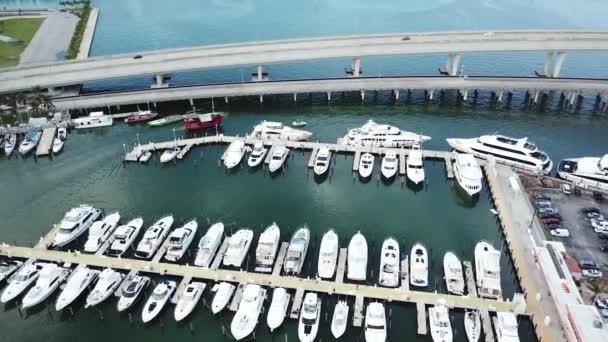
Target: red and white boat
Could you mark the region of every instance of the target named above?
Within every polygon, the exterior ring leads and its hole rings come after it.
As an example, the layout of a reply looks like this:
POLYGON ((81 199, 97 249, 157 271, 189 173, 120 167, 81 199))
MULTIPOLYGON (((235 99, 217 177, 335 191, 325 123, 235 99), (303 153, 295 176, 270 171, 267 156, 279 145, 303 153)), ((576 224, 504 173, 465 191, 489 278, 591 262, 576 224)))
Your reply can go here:
POLYGON ((125 118, 124 122, 130 124, 140 123, 149 121, 157 117, 158 113, 157 112, 153 112, 149 110, 145 110, 143 111, 139 111, 131 113, 127 118, 125 118))
POLYGON ((196 113, 189 113, 184 116, 184 127, 186 131, 191 132, 195 132, 211 128, 217 127, 221 125, 223 119, 224 113, 214 112, 202 114, 196 113))

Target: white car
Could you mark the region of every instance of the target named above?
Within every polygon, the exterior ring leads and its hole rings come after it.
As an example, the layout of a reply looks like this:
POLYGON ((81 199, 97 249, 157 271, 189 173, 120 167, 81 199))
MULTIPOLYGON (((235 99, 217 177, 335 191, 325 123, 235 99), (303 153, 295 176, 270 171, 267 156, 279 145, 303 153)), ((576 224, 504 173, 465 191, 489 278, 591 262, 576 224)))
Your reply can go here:
POLYGON ((570 233, 569 230, 562 228, 557 228, 559 229, 554 229, 550 230, 550 234, 553 236, 558 237, 570 237, 570 233))
POLYGON ((593 278, 601 278, 603 277, 603 273, 598 269, 582 269, 582 274, 584 277, 593 278))
POLYGON ((592 225, 596 234, 597 232, 598 234, 603 233, 605 234, 608 233, 608 221, 599 221, 592 225))

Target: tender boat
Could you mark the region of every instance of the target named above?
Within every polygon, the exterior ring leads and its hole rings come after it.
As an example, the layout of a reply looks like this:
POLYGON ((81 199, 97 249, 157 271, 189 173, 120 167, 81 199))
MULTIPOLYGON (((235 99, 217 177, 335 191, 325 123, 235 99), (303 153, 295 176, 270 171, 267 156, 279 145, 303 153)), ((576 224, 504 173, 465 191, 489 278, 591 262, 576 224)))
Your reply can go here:
POLYGON ((271 272, 273 267, 280 243, 280 230, 277 224, 273 222, 260 236, 256 250, 256 266, 255 271, 260 272, 271 272))
POLYGON ((250 136, 259 139, 276 139, 280 140, 301 141, 306 140, 313 134, 307 131, 295 129, 288 126, 286 126, 279 122, 263 121, 261 123, 255 126, 250 136))
POLYGON ((166 125, 183 120, 183 115, 170 115, 159 119, 148 122, 147 124, 152 127, 158 127, 166 125))
POLYGON ((347 278, 351 280, 362 281, 366 281, 368 254, 368 246, 365 237, 358 231, 351 239, 348 248, 347 271, 347 278))
POLYGON ((109 268, 105 268, 100 274, 97 282, 91 293, 87 296, 86 301, 85 308, 95 306, 101 303, 110 297, 117 289, 125 276, 121 273, 113 270, 109 268))
POLYGON ((222 112, 214 112, 200 114, 195 112, 193 113, 189 113, 184 115, 184 129, 188 132, 197 132, 211 128, 217 128, 222 124, 223 118, 226 114, 222 112))
POLYGON ((212 290, 215 294, 211 306, 213 315, 222 311, 226 306, 230 300, 236 288, 235 286, 227 282, 221 282, 223 283, 216 284, 212 290))
POLYGON ((45 264, 40 271, 40 274, 34 287, 30 289, 22 299, 22 308, 25 309, 32 307, 42 302, 50 296, 65 280, 70 273, 69 269, 64 268, 53 264, 45 264))
POLYGON ((72 121, 74 128, 78 129, 82 129, 102 127, 112 126, 113 122, 113 115, 105 115, 103 111, 98 111, 96 112, 90 112, 88 116, 73 119, 72 121))
POLYGON ((270 305, 267 317, 267 324, 271 332, 280 327, 283 322, 287 312, 289 306, 290 300, 290 295, 285 288, 275 288, 273 291, 273 295, 271 305, 270 305))
POLYGON ((321 176, 327 172, 329 168, 331 159, 331 153, 328 148, 322 146, 318 151, 314 161, 314 165, 313 170, 316 175, 321 176))
POLYGON ((448 308, 444 305, 436 305, 428 309, 429 313, 429 323, 431 335, 434 342, 452 342, 453 338, 453 334, 451 324, 449 317, 448 308))
POLYGON ((147 163, 152 156, 152 152, 150 151, 144 151, 137 160, 141 163, 147 163))
POLYGON ((247 255, 249 249, 253 238, 253 231, 248 229, 240 229, 234 234, 230 238, 227 250, 224 256, 223 261, 223 266, 232 266, 240 268, 244 260, 247 255))
POLYGON ((9 134, 5 137, 4 144, 4 151, 6 156, 9 157, 12 153, 14 150, 17 143, 17 135, 15 134, 9 134))
POLYGON ((124 122, 128 124, 135 124, 145 122, 152 120, 158 116, 159 115, 157 112, 153 112, 149 110, 139 110, 136 112, 131 113, 128 117, 124 119, 124 122))
POLYGON ((546 174, 550 173, 553 166, 553 163, 546 153, 538 149, 536 145, 525 138, 518 139, 502 135, 484 135, 477 138, 463 139, 446 139, 449 145, 454 149, 459 152, 472 154, 478 158, 487 159, 492 158, 501 163, 537 172, 541 172, 546 174))
POLYGON ((374 157, 372 154, 368 153, 364 153, 360 158, 359 165, 359 174, 362 178, 366 178, 370 177, 373 171, 374 163, 374 157))
POLYGON ((409 155, 406 162, 406 170, 407 178, 415 184, 419 184, 425 180, 425 174, 423 166, 423 159, 419 144, 415 144, 410 151, 409 155))
POLYGON ((397 240, 393 238, 387 238, 383 243, 382 248, 380 264, 379 284, 382 286, 391 287, 395 287, 399 286, 400 272, 400 249, 397 240))
POLYGON ((497 250, 489 243, 485 241, 481 241, 476 244, 475 251, 476 284, 478 288, 479 296, 494 299, 502 298, 500 267, 500 259, 501 253, 497 250))
POLYGON ((494 324, 496 332, 496 338, 497 342, 519 342, 518 329, 518 324, 517 319, 514 313, 508 312, 498 312, 494 320, 494 324))
POLYGON ((246 146, 242 140, 234 140, 228 147, 224 154, 224 164, 227 169, 231 169, 239 165, 244 155, 246 150, 246 146))
POLYGON ((592 186, 608 190, 608 154, 601 157, 586 157, 565 159, 560 161, 557 170, 559 177, 565 179, 583 187, 592 186))
POLYGON ((82 205, 78 207, 70 209, 65 215, 60 224, 60 228, 54 239, 53 246, 59 247, 63 247, 73 241, 81 235, 101 216, 102 212, 101 210, 88 205, 82 205))
POLYGON ((142 311, 142 319, 143 323, 147 323, 154 319, 162 310, 165 305, 175 290, 176 288, 176 282, 168 280, 163 280, 155 287, 152 294, 146 302, 142 311))
POLYGON ((57 138, 58 138, 64 141, 67 139, 67 129, 64 127, 59 127, 57 130, 57 138))
POLYGON ((298 328, 298 335, 300 342, 313 342, 318 332, 321 310, 321 300, 315 292, 307 292, 302 305, 298 328))
POLYGON ((347 327, 349 310, 349 307, 346 301, 340 300, 336 305, 333 314, 331 326, 331 331, 334 338, 338 339, 344 334, 347 327))
POLYGON ((52 146, 52 150, 54 154, 58 154, 63 148, 64 144, 64 141, 59 138, 54 138, 52 146))
POLYGON ((424 287, 428 286, 428 258, 427 249, 420 243, 416 243, 412 248, 410 255, 410 282, 411 286, 424 287))
POLYGON ((19 153, 23 155, 25 155, 32 151, 36 146, 37 146, 42 134, 40 131, 36 130, 31 130, 33 131, 30 131, 26 134, 24 139, 21 143, 19 147, 19 153))
POLYGON ((259 165, 263 162, 267 152, 267 150, 262 142, 259 141, 255 143, 251 152, 248 159, 248 163, 249 167, 255 167, 259 165))
POLYGON ((134 219, 130 221, 125 225, 120 226, 114 231, 113 236, 113 241, 111 245, 109 250, 109 254, 115 256, 121 256, 132 244, 139 233, 143 225, 143 219, 140 217, 134 219))
POLYGON ((181 148, 175 147, 174 147, 164 150, 160 157, 160 162, 162 163, 166 163, 171 161, 175 159, 179 153, 181 148))
POLYGON ((310 239, 310 231, 307 225, 303 225, 293 234, 286 254, 284 266, 284 272, 288 275, 299 275, 303 266, 307 251, 310 239))
POLYGON ((365 333, 365 342, 385 342, 387 335, 386 323, 385 310, 384 305, 378 302, 372 302, 367 306, 365 320, 365 325, 364 329, 365 333))
POLYGON ((269 170, 271 173, 275 172, 281 168, 284 164, 289 154, 289 149, 283 146, 276 146, 273 151, 269 164, 269 170))
POLYGON ((235 340, 241 340, 253 333, 257 324, 263 308, 266 292, 263 288, 258 285, 252 284, 247 284, 244 289, 242 298, 237 311, 234 316, 231 323, 231 333, 235 340))
POLYGON ((480 314, 477 310, 465 311, 464 321, 465 331, 467 336, 468 342, 478 342, 481 334, 481 325, 480 314))
POLYGON ((336 265, 339 251, 339 241, 338 236, 333 229, 331 229, 323 235, 320 246, 318 264, 318 276, 323 279, 328 279, 333 277, 336 269, 336 265))
POLYGON ((150 227, 146 230, 142 239, 139 243, 136 249, 135 253, 135 257, 147 259, 151 258, 158 249, 165 239, 168 234, 171 227, 174 221, 173 216, 170 215, 162 218, 156 222, 150 227))
POLYGON ((385 179, 390 179, 394 176, 396 175, 398 168, 398 161, 397 154, 393 151, 389 152, 383 157, 381 165, 381 173, 385 179))
POLYGON ((120 312, 126 311, 136 303, 141 296, 142 292, 146 289, 150 282, 150 278, 145 276, 135 275, 129 282, 121 291, 121 295, 117 303, 117 311, 120 312))
POLYGON ((164 257, 166 260, 175 262, 181 259, 192 242, 197 232, 198 224, 196 220, 191 220, 181 227, 176 229, 170 234, 169 239, 169 243, 167 251, 164 257))
POLYGON ((120 214, 117 212, 113 213, 113 214, 106 216, 103 220, 94 222, 91 226, 89 230, 89 235, 87 240, 84 246, 84 251, 89 253, 93 253, 97 252, 102 245, 108 240, 114 231, 120 219, 120 214))
POLYGON ((292 124, 292 126, 297 127, 303 127, 307 125, 308 124, 304 121, 293 121, 292 124))
POLYGON ((215 254, 219 247, 221 243, 224 232, 224 227, 223 223, 219 222, 212 225, 204 236, 200 240, 198 244, 198 249, 194 264, 201 267, 209 267, 215 254))
POLYGON ((75 301, 97 278, 99 271, 90 269, 86 267, 78 267, 69 277, 64 288, 56 300, 55 307, 56 311, 60 311, 75 301))
POLYGON ((0 262, 0 282, 1 282, 5 279, 9 280, 8 279, 18 268, 22 266, 23 262, 15 260, 11 260, 7 261, 4 261, 0 262))
POLYGON ((449 251, 444 254, 443 263, 446 284, 448 292, 457 295, 464 295, 464 290, 465 286, 464 275, 462 266, 461 262, 454 252, 449 251))
POLYGON ((193 311, 200 299, 206 287, 206 284, 201 282, 190 282, 185 289, 181 297, 178 301, 175 308, 174 315, 175 320, 178 322, 186 318, 193 311))
POLYGON ((478 194, 482 188, 482 183, 483 173, 474 155, 471 154, 455 153, 455 160, 453 166, 455 177, 459 185, 465 192, 471 196, 478 194))
POLYGON ((383 124, 378 124, 371 120, 370 120, 360 128, 351 129, 342 140, 343 144, 350 145, 374 146, 387 147, 409 147, 416 143, 426 142, 432 138, 430 137, 402 130, 394 126, 383 124))
POLYGON ((27 264, 20 268, 8 281, 8 285, 4 289, 0 298, 0 302, 4 303, 8 303, 14 299, 18 296, 38 279, 42 265, 34 264, 27 264))

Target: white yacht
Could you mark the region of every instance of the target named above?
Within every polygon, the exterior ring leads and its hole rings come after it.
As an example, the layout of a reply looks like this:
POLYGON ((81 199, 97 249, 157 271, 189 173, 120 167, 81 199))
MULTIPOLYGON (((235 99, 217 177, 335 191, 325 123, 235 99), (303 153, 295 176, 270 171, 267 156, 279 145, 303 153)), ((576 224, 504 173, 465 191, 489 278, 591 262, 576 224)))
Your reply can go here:
POLYGON ((396 153, 391 151, 391 152, 386 153, 382 160, 381 167, 381 172, 382 176, 386 179, 390 179, 396 175, 398 168, 398 159, 396 153))
POLYGON ((406 165, 406 170, 407 178, 415 184, 419 184, 424 181, 425 177, 422 152, 421 152, 419 144, 415 144, 412 148, 407 158, 406 165))
POLYGON ((162 218, 156 222, 146 230, 143 237, 136 248, 135 257, 147 259, 151 258, 161 245, 168 234, 174 220, 173 216, 170 215, 162 218))
POLYGON ((332 335, 337 339, 341 337, 345 332, 347 327, 349 311, 349 307, 346 301, 340 299, 335 306, 332 318, 331 329, 332 335))
POLYGON ((240 229, 230 237, 229 244, 223 259, 223 266, 232 266, 240 268, 243 262, 246 257, 250 247, 253 236, 253 231, 248 229, 240 229))
POLYGON ((260 139, 276 139, 280 140, 301 141, 306 140, 313 134, 307 131, 296 129, 286 126, 279 122, 263 121, 261 123, 255 126, 251 134, 252 137, 260 139))
POLYGON ((161 155, 159 159, 160 163, 167 163, 174 160, 180 152, 180 148, 176 147, 173 147, 165 149, 161 155))
POLYGON ((123 279, 124 275, 121 273, 113 270, 109 268, 105 268, 99 275, 98 280, 94 288, 89 294, 86 299, 85 308, 95 306, 101 303, 110 297, 114 293, 121 283, 123 279))
POLYGON ((105 115, 101 110, 97 112, 90 112, 89 116, 77 118, 73 119, 72 122, 75 128, 78 129, 92 128, 101 127, 112 126, 113 122, 113 115, 105 115))
POLYGON ((255 329, 262 311, 266 292, 263 288, 258 285, 252 284, 247 284, 244 289, 242 298, 237 311, 234 316, 231 323, 231 333, 235 340, 241 340, 251 335, 255 329))
POLYGON ((24 138, 19 147, 19 153, 23 155, 25 155, 32 151, 38 144, 42 134, 40 131, 36 130, 32 130, 27 133, 24 138))
POLYGON ((359 169, 358 167, 359 174, 362 178, 366 178, 370 177, 373 171, 374 163, 374 157, 372 154, 368 153, 364 153, 360 158, 359 163, 359 169))
POLYGON ((463 270, 461 262, 455 253, 451 251, 445 253, 443 260, 443 265, 445 277, 446 284, 448 292, 457 295, 464 295, 465 284, 463 270))
POLYGON ((56 311, 59 311, 68 306, 81 295, 83 291, 91 285, 97 278, 99 271, 87 268, 88 267, 78 267, 70 276, 67 281, 65 286, 56 301, 55 306, 56 311))
POLYGON ((272 301, 268 311, 267 320, 267 324, 271 332, 280 327, 284 320, 285 316, 286 316, 290 301, 290 295, 285 288, 275 288, 273 291, 272 301))
POLYGON ((562 178, 582 186, 588 185, 608 190, 608 153, 601 157, 586 157, 565 159, 560 161, 557 171, 560 178, 562 178))
POLYGON ((181 227, 174 230, 169 236, 169 241, 167 251, 164 257, 167 261, 171 261, 175 262, 181 259, 192 242, 197 232, 198 224, 196 220, 191 220, 181 227))
POLYGON ((185 289, 182 295, 179 299, 176 305, 174 313, 174 317, 177 322, 181 321, 189 315, 193 311, 200 299, 206 287, 206 284, 201 282, 190 282, 185 289))
POLYGON ((358 231, 351 239, 348 246, 347 269, 347 278, 351 280, 364 281, 366 280, 368 256, 368 246, 365 237, 358 231))
POLYGON ((474 155, 461 153, 455 153, 455 160, 453 164, 454 174, 457 181, 461 188, 471 196, 473 196, 481 191, 483 174, 481 169, 474 155))
POLYGON ((224 165, 227 169, 231 169, 239 165, 246 151, 246 146, 242 140, 234 140, 228 147, 223 156, 224 165))
POLYGON ((372 302, 367 306, 365 320, 365 325, 364 329, 365 333, 365 342, 385 342, 387 336, 386 321, 385 310, 384 305, 378 302, 372 302))
POLYGON ((259 165, 263 162, 268 150, 265 148, 264 144, 260 141, 259 141, 255 143, 251 152, 248 159, 248 166, 254 168, 252 167, 256 167, 259 165))
POLYGON ((430 137, 402 130, 394 126, 386 124, 378 124, 371 120, 370 120, 360 128, 351 129, 342 140, 343 144, 350 145, 354 145, 390 147, 409 147, 416 143, 426 142, 432 138, 430 137))
POLYGON ((316 175, 320 176, 324 174, 328 171, 330 165, 331 159, 331 153, 328 148, 322 146, 318 151, 315 157, 314 163, 313 170, 316 175))
POLYGON ((496 332, 496 338, 497 342, 519 342, 518 329, 518 324, 517 319, 514 313, 508 312, 498 312, 494 320, 494 325, 496 332))
POLYGON ((7 303, 13 300, 38 279, 42 265, 34 264, 27 264, 22 267, 9 279, 8 284, 4 289, 0 298, 0 302, 7 303))
POLYGON ((289 149, 283 146, 276 146, 273 151, 269 164, 268 168, 271 173, 278 171, 284 164, 289 154, 289 149))
POLYGON ((255 271, 262 272, 271 272, 280 244, 280 230, 277 224, 273 222, 271 225, 266 228, 259 238, 256 250, 256 266, 255 271))
POLYGON ((380 264, 379 285, 387 287, 395 287, 399 286, 400 272, 400 248, 397 240, 393 238, 387 238, 383 243, 382 247, 380 264))
POLYGON ((536 145, 525 138, 518 139, 502 135, 484 135, 477 138, 463 139, 446 139, 449 145, 454 149, 459 152, 472 154, 479 158, 486 159, 490 157, 494 157, 496 161, 521 168, 531 170, 537 172, 550 173, 553 166, 552 161, 545 152, 539 150, 536 145))
POLYGON ((58 129, 57 127, 57 132, 56 136, 63 141, 65 141, 67 138, 67 128, 65 127, 59 127, 58 129))
POLYGON ((117 303, 117 311, 120 312, 127 310, 139 299, 142 292, 146 289, 150 282, 150 278, 145 276, 135 275, 129 282, 121 291, 121 295, 117 303))
POLYGON ((139 217, 141 218, 136 218, 130 221, 125 225, 120 226, 114 231, 113 236, 113 241, 110 247, 109 254, 115 256, 121 256, 132 244, 139 233, 143 225, 143 218, 139 217))
POLYGON ((476 284, 478 288, 479 296, 488 298, 497 299, 502 298, 500 267, 500 259, 501 253, 497 250, 489 243, 485 241, 481 241, 476 244, 475 251, 476 284))
POLYGON ((6 156, 9 157, 13 152, 16 146, 17 142, 17 138, 16 134, 10 134, 5 137, 4 144, 4 151, 6 156))
POLYGON ((23 262, 15 260, 11 260, 7 261, 4 261, 0 262, 0 282, 7 278, 7 282, 11 274, 13 274, 18 269, 22 266, 23 262))
POLYGON ((60 224, 60 228, 54 239, 53 245, 59 247, 63 247, 82 235, 101 215, 102 211, 99 209, 94 208, 88 205, 82 205, 72 209, 66 213, 60 224))
POLYGON ((97 252, 102 245, 108 240, 114 231, 117 226, 120 219, 120 214, 117 212, 113 213, 113 214, 106 216, 103 220, 94 222, 91 226, 89 230, 89 235, 87 240, 84 246, 84 251, 89 253, 93 253, 97 252))
POLYGON ((480 315, 479 311, 475 310, 467 310, 465 313, 464 320, 465 332, 467 336, 468 342, 478 342, 481 334, 481 324, 480 315))
POLYGON ((154 319, 162 310, 165 305, 175 290, 176 288, 176 282, 168 280, 163 280, 155 287, 152 294, 146 302, 142 311, 142 319, 143 323, 147 323, 154 319))
POLYGON ((50 296, 65 280, 70 272, 68 268, 64 268, 51 263, 44 265, 40 271, 40 274, 36 282, 35 286, 30 289, 22 299, 22 308, 25 309, 32 307, 42 302, 50 296))
POLYGON ((59 138, 54 138, 53 142, 52 147, 53 154, 58 154, 62 150, 64 145, 64 141, 59 138))
POLYGON ((140 163, 147 163, 150 159, 152 156, 152 152, 150 151, 143 151, 139 157, 138 160, 140 163))
POLYGON ((292 237, 286 254, 284 266, 284 272, 288 275, 299 275, 303 266, 307 252, 310 239, 310 231, 308 226, 304 225, 295 232, 292 237))
POLYGON ((321 300, 315 292, 309 292, 305 295, 301 310, 298 328, 298 335, 300 342, 310 342, 314 341, 318 332, 321 310, 321 300))
POLYGON ((223 283, 216 284, 212 290, 212 292, 215 292, 211 307, 213 314, 216 314, 223 310, 229 302, 236 288, 235 285, 231 284, 227 282, 221 282, 223 283))
POLYGON ((412 248, 410 255, 410 284, 413 286, 422 287, 426 287, 428 284, 428 258, 427 249, 420 243, 416 243, 412 248))
POLYGON ((336 269, 336 265, 339 251, 339 241, 338 236, 333 229, 331 229, 323 235, 320 246, 318 264, 318 276, 323 279, 328 279, 333 277, 336 269))
POLYGON ((194 263, 196 266, 203 267, 209 267, 215 254, 219 247, 221 243, 224 232, 224 226, 222 222, 219 222, 214 224, 209 228, 207 232, 200 240, 198 244, 197 254, 194 263))
POLYGON ((453 338, 453 333, 449 317, 448 308, 444 305, 436 305, 428 309, 429 315, 429 323, 431 335, 434 342, 452 342, 453 338))

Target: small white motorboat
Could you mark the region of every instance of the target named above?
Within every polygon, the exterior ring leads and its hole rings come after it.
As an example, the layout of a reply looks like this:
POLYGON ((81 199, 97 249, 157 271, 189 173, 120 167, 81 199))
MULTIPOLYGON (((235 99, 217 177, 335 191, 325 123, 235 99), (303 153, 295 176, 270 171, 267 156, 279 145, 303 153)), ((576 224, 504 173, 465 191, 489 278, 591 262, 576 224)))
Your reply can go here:
POLYGON ((150 282, 150 278, 145 276, 135 275, 123 289, 120 297, 117 303, 117 311, 120 312, 127 310, 140 298, 142 291, 146 289, 150 282))
POLYGON ((7 260, 9 261, 4 261, 0 262, 0 282, 1 282, 5 279, 9 280, 8 279, 18 268, 22 266, 23 262, 16 260, 7 260))
POLYGON ((378 302, 372 302, 367 306, 365 320, 365 325, 364 329, 365 333, 365 342, 385 342, 387 334, 386 323, 386 317, 384 305, 378 302))
POLYGON ((394 176, 396 175, 398 168, 398 161, 397 154, 393 151, 389 152, 383 157, 381 165, 381 172, 382 176, 386 179, 390 179, 394 176))
POLYGON ((181 227, 176 229, 170 234, 169 239, 167 251, 164 258, 169 261, 175 262, 181 259, 190 245, 194 239, 198 226, 197 220, 191 220, 181 227))
POLYGON ((380 267, 379 282, 381 286, 391 287, 395 287, 399 286, 400 272, 400 252, 399 245, 396 239, 392 238, 387 238, 383 243, 381 253, 380 267))
POLYGON ((57 130, 57 135, 56 133, 57 138, 58 138, 64 141, 67 139, 67 129, 64 127, 59 127, 57 130))
POLYGON ((315 158, 313 170, 316 175, 320 176, 324 174, 328 171, 330 165, 331 159, 331 153, 327 147, 323 147, 319 149, 315 158))
POLYGON ((323 235, 320 246, 318 264, 318 276, 323 279, 328 279, 333 277, 336 269, 336 265, 339 251, 339 243, 338 236, 333 229, 331 229, 323 235))
POLYGON ((4 145, 4 151, 6 156, 9 157, 13 152, 16 146, 17 141, 17 137, 16 134, 9 134, 5 136, 4 145))
POLYGON ((240 301, 238 309, 233 318, 230 327, 232 336, 238 341, 250 336, 254 331, 263 308, 266 292, 263 288, 255 284, 247 284, 244 289, 241 301, 240 301))
POLYGON ((25 156, 26 155, 34 149, 38 144, 42 134, 40 131, 36 130, 30 130, 25 136, 19 147, 19 153, 25 156))
POLYGON ((372 154, 368 153, 364 153, 360 158, 359 165, 359 174, 362 178, 366 178, 370 177, 373 171, 374 163, 374 157, 372 154))
POLYGON ((123 254, 132 244, 139 233, 143 225, 143 219, 140 217, 130 221, 125 225, 117 227, 113 234, 113 241, 110 247, 109 254, 115 256, 119 256, 123 254))
POLYGON ((175 290, 176 286, 176 282, 168 280, 163 280, 155 287, 152 294, 148 299, 142 311, 142 319, 143 323, 147 323, 154 319, 162 310, 165 305, 175 290))
POLYGON ((269 170, 271 173, 275 172, 281 168, 284 164, 289 154, 289 149, 283 146, 276 146, 273 151, 269 164, 269 170))
POLYGON ((358 231, 351 239, 348 247, 347 270, 347 278, 351 280, 362 281, 366 281, 368 256, 368 246, 365 237, 358 231))
POLYGON ((464 295, 465 284, 463 271, 461 262, 454 252, 449 251, 444 254, 443 263, 446 284, 448 292, 457 295, 464 295))
POLYGON ((52 150, 54 154, 58 154, 63 148, 64 144, 64 141, 59 138, 54 138, 52 146, 52 150))
POLYGON ((264 144, 260 141, 259 141, 255 143, 251 152, 248 159, 248 166, 253 168, 259 165, 263 162, 265 157, 268 150, 265 148, 264 144))
POLYGON ((162 163, 166 163, 171 161, 174 160, 180 151, 181 150, 177 147, 172 147, 174 148, 169 148, 164 151, 161 155, 160 158, 160 162, 162 163))
POLYGON ((428 258, 427 249, 420 243, 416 243, 412 248, 410 255, 410 282, 411 286, 424 287, 428 286, 428 258))
POLYGON ((35 306, 42 302, 50 296, 65 280, 69 274, 70 270, 54 264, 45 264, 42 269, 34 287, 30 289, 22 299, 22 308, 25 309, 35 306))
POLYGON ((453 338, 453 333, 449 317, 448 308, 444 305, 438 305, 428 308, 429 316, 429 323, 431 335, 434 342, 452 342, 453 338))
POLYGON ((113 214, 106 216, 103 220, 94 222, 91 226, 89 230, 89 235, 87 240, 84 246, 84 251, 88 253, 93 253, 97 252, 106 241, 110 238, 114 231, 117 226, 120 219, 120 214, 117 212, 113 213, 113 214))
POLYGON ((14 299, 22 293, 32 284, 38 279, 42 265, 36 264, 27 264, 20 268, 12 277, 8 279, 8 285, 4 289, 0 298, 0 302, 4 303, 8 303, 14 299))
POLYGON ((68 306, 81 295, 84 290, 90 286, 97 278, 99 271, 90 269, 86 267, 79 267, 71 274, 66 283, 66 285, 58 297, 55 306, 57 312, 68 306))
POLYGON ((321 310, 321 300, 315 292, 309 292, 305 295, 301 310, 298 328, 298 335, 300 342, 310 342, 314 341, 318 332, 321 310))
POLYGON ((406 162, 406 170, 407 178, 415 184, 419 184, 423 182, 425 178, 425 174, 423 164, 423 160, 422 153, 420 149, 420 144, 414 144, 410 152, 406 162))
POLYGON ((256 249, 256 265, 255 272, 272 272, 273 265, 280 245, 280 229, 274 221, 270 226, 268 226, 260 236, 258 242, 256 249))
POLYGON ((138 160, 141 163, 147 163, 152 156, 152 152, 150 151, 143 151, 138 160))
POLYGON ((224 154, 224 164, 227 169, 231 169, 239 165, 246 151, 246 147, 243 140, 234 140, 228 147, 224 154))
POLYGON ((290 300, 290 295, 285 288, 275 288, 273 291, 273 295, 271 305, 270 305, 267 317, 267 324, 271 332, 280 327, 283 322, 287 312, 289 306, 290 300))
POLYGON ((201 282, 190 282, 185 289, 181 297, 178 301, 175 308, 174 315, 175 320, 178 322, 182 320, 188 316, 193 311, 200 299, 206 287, 206 284, 201 282))
POLYGON ((209 267, 215 254, 221 243, 224 232, 224 226, 222 222, 219 222, 212 225, 204 236, 200 240, 198 246, 197 254, 194 263, 196 266, 203 267, 209 267))
POLYGON ((464 321, 465 331, 467 336, 468 342, 478 342, 481 334, 481 326, 480 313, 476 310, 468 310, 465 312, 464 321))
POLYGON ((249 229, 240 229, 230 237, 229 244, 223 259, 223 265, 228 266, 241 267, 242 264, 248 253, 253 237, 253 231, 249 229))
POLYGON ((121 283, 123 279, 124 275, 120 273, 109 268, 102 271, 99 275, 99 278, 94 288, 91 292, 87 297, 85 307, 86 308, 97 305, 101 303, 107 299, 114 293, 121 283))
POLYGON ((290 241, 286 254, 284 265, 284 272, 288 275, 299 275, 302 269, 307 252, 310 240, 310 231, 307 225, 303 225, 294 233, 290 241))
POLYGON ((297 127, 303 127, 307 125, 307 122, 303 121, 293 121, 292 124, 292 126, 297 127))
POLYGON ((349 310, 349 307, 346 301, 340 300, 336 305, 333 314, 331 326, 331 331, 334 338, 338 339, 344 334, 347 327, 349 310))
POLYGON ((216 314, 222 311, 226 306, 230 300, 236 288, 235 286, 227 282, 224 282, 217 284, 213 287, 212 292, 215 292, 211 307, 212 309, 212 313, 216 314))

